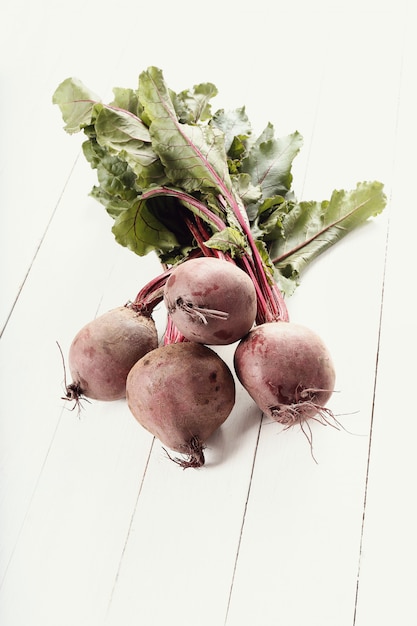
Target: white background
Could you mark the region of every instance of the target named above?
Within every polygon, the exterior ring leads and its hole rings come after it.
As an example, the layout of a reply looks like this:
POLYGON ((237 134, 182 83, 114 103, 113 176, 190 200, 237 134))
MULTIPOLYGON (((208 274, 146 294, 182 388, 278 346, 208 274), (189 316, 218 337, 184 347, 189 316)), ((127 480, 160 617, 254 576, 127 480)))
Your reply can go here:
MULTIPOLYGON (((73 1, 70 5, 44 0, 35 3, 5 0, 0 18, 0 234, 1 238, 0 359, 0 623, 5 626, 151 626, 193 624, 197 626, 416 626, 417 565, 415 481, 417 428, 414 394, 416 338, 414 309, 416 206, 414 183, 416 162, 416 57, 414 4, 405 0, 348 2, 192 2, 73 1), (329 405, 352 434, 312 424, 317 465, 312 460, 307 442, 298 429, 286 431, 264 419, 239 384, 236 409, 208 444, 206 467, 184 471, 168 461, 160 445, 132 419, 125 402, 88 404, 80 419, 62 402, 63 374, 57 339, 66 352, 78 329, 99 313, 126 302, 160 269, 155 256, 141 258, 115 244, 106 211, 88 195, 96 176, 80 154, 81 136, 67 136, 51 95, 67 76, 76 76, 108 102, 114 86, 136 87, 138 74, 150 65, 160 66, 170 87, 178 91, 209 80, 220 89, 214 108, 245 107, 258 132, 270 121, 280 136, 298 130, 305 142, 293 168, 295 194, 302 200, 323 200, 336 188, 352 188, 359 180, 383 181, 388 199, 387 211, 323 255, 309 268, 288 305, 291 318, 315 329, 326 340, 337 367, 337 390, 329 405)), ((219 350, 230 365, 233 347, 219 350)), ((155 319, 161 324, 165 316, 161 309, 155 319)))

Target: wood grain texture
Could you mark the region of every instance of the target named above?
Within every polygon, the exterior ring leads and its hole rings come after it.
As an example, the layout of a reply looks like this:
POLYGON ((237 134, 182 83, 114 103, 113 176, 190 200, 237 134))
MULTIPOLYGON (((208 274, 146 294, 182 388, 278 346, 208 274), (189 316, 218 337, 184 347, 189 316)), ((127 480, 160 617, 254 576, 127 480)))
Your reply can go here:
MULTIPOLYGON (((0 104, 2 145, 0 160, 1 235, 0 378, 0 623, 4 626, 127 626, 139 625, 258 626, 414 626, 417 622, 415 601, 417 548, 415 536, 416 410, 406 391, 414 389, 416 340, 413 303, 414 239, 417 226, 413 202, 417 57, 414 39, 415 10, 411 1, 315 2, 275 3, 273 13, 267 0, 248 5, 215 1, 203 9, 186 0, 180 7, 164 0, 156 10, 125 0, 112 6, 76 0, 64 11, 50 0, 29 4, 19 0, 3 3, 0 38, 3 96, 0 104), (280 135, 299 130, 305 143, 293 169, 295 193, 304 200, 327 199, 334 188, 351 188, 360 180, 382 180, 388 197, 387 211, 314 261, 288 305, 291 318, 315 329, 328 344, 337 368, 337 391, 329 403, 347 431, 312 424, 315 461, 300 429, 285 430, 263 417, 239 384, 234 412, 208 443, 206 467, 183 471, 168 460, 160 444, 136 423, 124 402, 87 404, 79 418, 62 399, 63 371, 56 340, 65 352, 78 329, 97 314, 128 301, 160 268, 155 256, 140 258, 115 243, 106 211, 88 195, 96 176, 80 154, 81 137, 65 135, 59 113, 50 101, 54 90, 65 77, 75 75, 108 101, 113 86, 135 86, 139 72, 151 65, 160 66, 175 91, 209 80, 218 86, 217 108, 245 106, 258 132, 271 120, 280 135)), ((233 346, 218 349, 231 366, 233 346)), ((155 314, 162 331, 166 314, 161 306, 155 314)))

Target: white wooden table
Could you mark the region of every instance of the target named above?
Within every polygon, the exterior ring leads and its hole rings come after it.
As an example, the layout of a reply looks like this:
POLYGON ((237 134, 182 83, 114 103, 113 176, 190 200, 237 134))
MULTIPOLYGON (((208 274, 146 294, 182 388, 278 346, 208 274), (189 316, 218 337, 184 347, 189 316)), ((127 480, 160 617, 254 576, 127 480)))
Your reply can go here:
MULTIPOLYGON (((114 4, 76 0, 69 5, 48 1, 4 0, 0 23, 1 94, 0 107, 1 290, 0 557, 0 623, 4 626, 174 626, 416 626, 417 555, 416 528, 417 437, 415 296, 417 51, 414 2, 388 0, 352 2, 219 2, 144 3, 122 0, 114 4), (160 445, 134 421, 125 402, 88 404, 80 419, 62 402, 63 372, 56 341, 66 350, 78 329, 97 314, 127 301, 160 269, 156 256, 141 258, 115 244, 105 210, 88 195, 96 176, 80 154, 81 137, 65 135, 59 110, 50 103, 53 91, 66 76, 77 76, 109 102, 113 86, 135 86, 139 72, 151 65, 161 67, 170 86, 178 91, 200 82, 213 81, 220 91, 214 105, 226 109, 244 105, 258 131, 270 120, 281 135, 300 130, 305 144, 294 165, 294 189, 300 199, 325 200, 335 188, 352 188, 358 180, 382 180, 389 199, 383 215, 346 238, 312 265, 288 305, 292 319, 313 327, 326 340, 337 366, 337 390, 329 404, 352 434, 312 424, 316 465, 302 433, 264 420, 241 386, 233 414, 208 444, 206 467, 183 471, 168 460, 160 445)), ((231 347, 219 350, 230 364, 233 351, 231 347)))

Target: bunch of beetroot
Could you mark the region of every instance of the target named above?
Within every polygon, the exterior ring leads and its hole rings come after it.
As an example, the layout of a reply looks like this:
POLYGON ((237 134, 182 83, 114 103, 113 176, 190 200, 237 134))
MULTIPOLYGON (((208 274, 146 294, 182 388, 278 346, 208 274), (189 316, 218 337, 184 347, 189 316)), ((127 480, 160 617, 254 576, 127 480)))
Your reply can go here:
POLYGON ((145 300, 142 291, 134 302, 110 311, 93 320, 78 332, 69 349, 69 365, 73 382, 67 386, 67 399, 79 401, 84 397, 100 400, 115 400, 126 396, 129 407, 136 419, 170 449, 183 454, 185 458, 174 459, 183 467, 200 467, 204 462, 204 448, 206 440, 228 417, 235 403, 235 381, 229 367, 210 346, 237 343, 234 361, 237 377, 264 413, 287 425, 298 424, 322 411, 334 387, 335 373, 330 357, 322 341, 309 329, 278 318, 257 324, 255 320, 263 314, 258 310, 256 288, 250 277, 233 260, 211 256, 190 259, 167 272, 159 279, 153 300, 147 287, 145 300), (162 297, 166 307, 169 321, 162 345, 158 345, 158 334, 151 312, 162 297))
POLYGON ((170 457, 184 468, 203 466, 205 442, 230 414, 235 404, 235 377, 215 350, 215 346, 235 344, 233 371, 264 414, 288 427, 298 423, 310 441, 309 418, 328 423, 333 414, 325 407, 334 389, 335 372, 331 357, 321 338, 309 328, 290 322, 284 294, 290 295, 305 264, 362 222, 381 211, 385 202, 380 183, 363 183, 351 192, 334 192, 330 201, 319 203, 298 203, 291 190, 291 163, 301 144, 298 133, 276 140, 270 124, 259 138, 253 138, 244 109, 211 115, 209 100, 217 92, 211 83, 177 94, 167 88, 160 70, 151 68, 141 74, 137 90, 115 90, 115 102, 105 106, 76 79, 67 79, 56 90, 53 101, 60 106, 69 133, 83 130, 87 138, 83 146, 84 155, 98 174, 100 185, 91 192, 105 207, 114 220, 113 230, 116 240, 141 256, 155 250, 161 261, 161 274, 142 287, 134 300, 95 319, 79 331, 71 345, 68 357, 72 381, 66 388, 66 398, 78 404, 84 398, 108 401, 124 398, 137 421, 180 457, 170 457), (167 324, 160 341, 152 314, 161 302, 166 306, 167 324))

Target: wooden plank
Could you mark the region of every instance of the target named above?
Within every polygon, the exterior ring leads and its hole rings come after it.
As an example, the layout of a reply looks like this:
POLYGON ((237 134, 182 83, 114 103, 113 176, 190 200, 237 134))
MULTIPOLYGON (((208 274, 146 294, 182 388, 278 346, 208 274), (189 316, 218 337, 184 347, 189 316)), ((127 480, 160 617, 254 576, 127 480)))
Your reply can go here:
MULTIPOLYGON (((96 202, 86 197, 80 198, 91 181, 91 171, 80 161, 61 200, 61 204, 38 256, 0 344, 2 411, 1 441, 2 491, 2 578, 7 567, 49 454, 58 431, 71 423, 78 433, 83 421, 79 424, 75 413, 63 412, 61 397, 63 390, 63 369, 56 341, 60 342, 65 355, 72 338, 79 328, 95 316, 102 301, 104 307, 118 306, 135 295, 142 282, 142 272, 136 268, 136 258, 115 245, 109 226, 111 222, 96 202), (102 298, 107 289, 107 298, 102 298)), ((52 481, 60 474, 58 467, 51 474, 52 481)), ((39 530, 43 526, 43 516, 40 509, 39 530)), ((144 274, 153 267, 150 258, 144 274)), ((101 410, 105 413, 111 406, 102 405, 101 410)), ((94 451, 94 434, 89 446, 94 451)), ((155 258, 153 264, 155 270, 159 265, 155 258)))
POLYGON ((259 412, 241 389, 238 393, 236 409, 227 421, 208 443, 206 466, 198 471, 182 471, 166 459, 159 443, 155 443, 146 477, 122 557, 105 624, 135 623, 138 618, 151 626, 169 621, 179 625, 187 613, 191 620, 203 626, 222 623, 226 611, 229 588, 239 536, 239 532, 251 471, 249 460, 253 457, 259 425, 259 412))
MULTIPOLYGON (((207 466, 198 472, 183 472, 166 458, 161 446, 132 420, 125 403, 89 405, 80 420, 63 408, 61 361, 55 342, 58 338, 65 352, 76 330, 95 315, 134 296, 139 286, 160 269, 154 257, 141 260, 115 245, 104 210, 87 196, 95 176, 81 159, 70 173, 79 144, 66 136, 49 97, 60 80, 74 74, 107 99, 112 85, 134 86, 138 72, 152 64, 161 66, 176 91, 207 79, 219 86, 218 105, 226 108, 244 105, 260 131, 270 119, 280 135, 299 130, 305 137, 305 146, 294 166, 295 189, 306 199, 324 197, 335 186, 351 185, 364 176, 390 181, 398 75, 398 29, 402 7, 384 3, 359 13, 299 6, 280 12, 279 24, 270 18, 270 4, 245 7, 213 3, 203 22, 197 13, 194 28, 206 35, 200 54, 191 54, 198 40, 184 35, 184 16, 196 7, 167 3, 163 17, 141 28, 142 7, 128 5, 117 15, 95 2, 74 1, 64 20, 58 6, 46 0, 33 6, 14 5, 8 42, 20 41, 14 60, 16 72, 6 83, 19 102, 13 119, 19 123, 19 136, 10 154, 17 163, 30 133, 33 144, 26 155, 33 168, 26 180, 37 210, 30 216, 31 203, 22 203, 9 191, 20 187, 20 172, 7 161, 4 177, 9 177, 7 196, 14 213, 8 232, 17 232, 15 225, 26 224, 19 246, 31 254, 16 258, 8 289, 6 314, 52 213, 57 208, 0 343, 2 433, 0 457, 2 475, 0 553, 0 622, 12 626, 87 626, 180 623, 187 619, 203 626, 230 624, 263 623, 351 625, 354 608, 377 342, 386 224, 385 216, 318 261, 290 303, 292 316, 315 328, 327 339, 337 362, 341 392, 331 400, 336 413, 351 413, 344 422, 357 436, 314 427, 315 451, 320 464, 313 463, 306 441, 298 431, 281 432, 275 424, 263 423, 258 442, 260 415, 240 386, 237 408, 221 430, 208 443, 207 466), (43 179, 45 161, 52 182, 44 196, 43 179), (383 124, 386 153, 378 148, 383 124), (371 281, 359 279, 366 264, 371 281), (350 366, 359 351, 361 355, 359 366, 350 366), (351 306, 351 293, 363 307, 351 306), (31 108, 23 106, 31 92, 31 108)), ((361 571, 364 599, 367 595, 366 570, 361 571)), ((220 351, 231 364, 232 352, 227 349, 220 351)), ((162 326, 163 308, 157 314, 162 326)))
POLYGON ((415 478, 417 474, 415 443, 417 435, 416 410, 407 394, 415 385, 415 353, 417 349, 413 280, 415 237, 417 230, 417 214, 413 205, 415 170, 415 159, 412 151, 417 141, 415 76, 417 69, 417 48, 412 25, 416 15, 410 4, 410 11, 404 32, 402 69, 398 119, 398 132, 395 148, 395 162, 384 292, 383 309, 367 490, 355 626, 400 623, 406 626, 417 624, 417 611, 415 602, 417 547, 416 534, 417 520, 415 478))
MULTIPOLYGON (((266 421, 262 427, 226 624, 230 626, 246 623, 261 623, 265 626, 284 622, 286 626, 335 624, 350 626, 353 622, 369 441, 378 340, 387 221, 386 216, 347 238, 321 258, 308 270, 298 291, 289 304, 293 320, 304 323, 317 331, 327 342, 336 364, 338 393, 334 395, 329 405, 352 434, 312 425, 316 466, 309 457, 308 445, 299 430, 281 432, 277 425, 266 421)), ((317 198, 319 189, 329 180, 340 186, 354 186, 360 177, 381 179, 389 185, 395 132, 400 56, 398 47, 400 31, 386 15, 370 14, 338 15, 346 29, 342 32, 335 27, 338 20, 327 17, 326 23, 334 34, 329 39, 329 51, 304 191, 306 199, 317 198), (385 152, 381 152, 374 138, 384 135, 385 152), (386 94, 379 79, 394 86, 391 94, 386 94), (372 35, 372 49, 367 46, 370 31, 372 35), (388 32, 392 43, 386 46, 388 32)))
MULTIPOLYGON (((225 619, 250 482, 260 423, 259 413, 238 384, 239 395, 235 410, 220 432, 221 452, 217 449, 217 436, 210 442, 209 463, 200 473, 180 473, 167 470, 158 443, 154 448, 119 570, 106 621, 109 626, 121 623, 132 625, 139 618, 151 626, 167 622, 180 624, 186 615, 201 626, 221 625, 225 619), (220 464, 210 463, 210 453, 220 457, 220 464)), ((295 58, 292 63, 277 68, 277 76, 271 79, 269 66, 259 67, 252 86, 244 96, 249 117, 254 119, 261 129, 269 120, 276 124, 277 132, 283 134, 299 130, 304 134, 307 147, 311 139, 319 91, 323 49, 319 46, 308 60, 295 58), (307 80, 305 85, 301 79, 292 89, 291 98, 286 92, 285 86, 297 72, 307 80), (259 102, 259 94, 264 88, 270 97, 259 102), (311 107, 305 105, 306 89, 311 107)), ((301 154, 294 171, 294 180, 299 193, 304 176, 308 152, 308 147, 301 154)), ((310 24, 302 20, 298 24, 299 37, 308 36, 310 24)), ((261 14, 251 14, 252 26, 266 28, 261 14)), ((264 48, 266 57, 273 54, 274 40, 265 37, 264 48)), ((230 88, 220 72, 220 82, 226 93, 226 99, 232 101, 230 88)), ((290 45, 289 34, 282 33, 281 46, 290 45)), ((227 360, 231 365, 231 354, 224 350, 227 360)), ((242 72, 243 65, 235 71, 242 72)))
MULTIPOLYGON (((87 3, 75 0, 64 17, 53 2, 45 0, 35 5, 25 2, 10 2, 6 0, 2 5, 2 35, 0 39, 2 71, 2 101, 0 105, 2 146, 0 157, 0 187, 2 214, 0 257, 1 272, 0 333, 7 321, 45 235, 80 148, 82 137, 70 137, 62 130, 63 124, 58 107, 52 104, 52 96, 59 83, 69 76, 80 76, 91 89, 111 100, 112 73, 120 61, 112 46, 101 46, 99 63, 95 52, 86 53, 85 42, 91 41, 90 25, 95 21, 99 10, 102 33, 114 31, 114 19, 110 12, 100 11, 100 4, 96 2, 87 3)), ((79 196, 83 199, 89 190, 88 186, 79 196)))
MULTIPOLYGON (((67 610, 66 619, 78 622, 82 619, 98 620, 109 599, 109 591, 114 580, 140 485, 138 462, 143 471, 147 455, 131 445, 130 435, 116 437, 107 409, 95 407, 88 412, 89 435, 83 431, 81 455, 73 458, 80 430, 72 420, 70 428, 57 402, 53 407, 43 404, 41 409, 47 416, 40 430, 35 422, 28 425, 33 409, 30 399, 21 398, 5 407, 12 414, 27 415, 27 421, 8 424, 9 435, 3 442, 7 455, 6 464, 10 479, 4 483, 7 517, 7 532, 4 536, 5 576, 2 594, 5 620, 26 621, 30 618, 45 623, 57 620, 70 595, 78 599, 67 610), (117 475, 121 481, 125 480, 123 472, 129 473, 129 485, 135 484, 133 491, 125 489, 110 475, 121 455, 127 459, 117 475), (23 586, 27 602, 17 604, 11 600, 23 586), (55 600, 45 605, 39 589, 55 600), (93 534, 103 518, 107 523, 98 535, 93 534), (107 500, 103 495, 103 484, 107 486, 107 500), (31 590, 29 581, 36 578, 36 583, 31 590), (90 477, 83 486, 82 476, 90 477), (100 436, 95 432, 100 421, 100 436), (75 462, 78 471, 70 471, 75 462), (130 464, 135 468, 132 480, 130 464), (136 453, 140 460, 132 461, 136 453)), ((53 320, 46 331, 35 340, 23 333, 20 340, 31 345, 31 354, 41 353, 43 342, 47 341, 51 347, 46 368, 40 368, 31 384, 35 391, 41 380, 51 380, 52 367, 57 374, 57 382, 61 380, 60 362, 54 343, 58 335, 64 349, 68 346, 72 334, 91 315, 117 301, 116 294, 125 295, 118 280, 117 264, 122 256, 123 268, 133 273, 133 261, 128 263, 126 254, 116 251, 105 219, 97 229, 97 206, 84 200, 91 178, 86 165, 80 162, 70 180, 51 228, 43 244, 30 280, 25 287, 3 341, 5 360, 12 351, 12 342, 24 320, 28 301, 36 303, 31 310, 33 323, 41 327, 43 310, 41 295, 54 293, 54 303, 47 316, 53 320), (97 257, 89 253, 89 247, 100 252, 97 257), (93 209, 88 218, 85 211, 93 209)), ((229 501, 230 483, 220 499, 226 499, 231 513, 225 542, 229 547, 229 569, 225 569, 225 576, 230 579, 236 548, 258 426, 257 411, 247 399, 239 402, 239 419, 230 422, 231 436, 223 452, 222 438, 218 434, 215 456, 233 458, 235 497, 229 501), (238 441, 240 454, 234 457, 238 441)), ((209 499, 200 509, 198 529, 204 528, 219 479, 217 474, 210 479, 209 499)), ((182 473, 177 471, 175 494, 178 498, 178 521, 187 502, 182 473)), ((126 570, 121 567, 112 605, 112 616, 118 600, 130 588, 120 584, 126 570)), ((158 448, 155 459, 164 461, 153 481, 165 483, 164 472, 172 469, 158 448)), ((223 603, 214 604, 213 610, 224 615, 229 586, 224 584, 223 603)), ((147 500, 152 519, 159 512, 152 497, 147 500)), ((162 533, 170 544, 175 533, 170 524, 170 533, 162 533)), ((141 265, 134 282, 130 283, 133 291, 145 265, 141 265)), ((147 259, 145 274, 153 274, 152 266, 147 259)), ((3 383, 14 393, 8 376, 3 383)), ((159 542, 161 537, 155 532, 153 540, 159 542)), ((212 535, 213 546, 218 543, 217 536, 212 535)), ((145 552, 145 560, 150 558, 151 552, 145 552)), ((184 550, 179 542, 179 557, 184 550)), ((182 534, 183 540, 187 542, 187 534, 182 534)))

